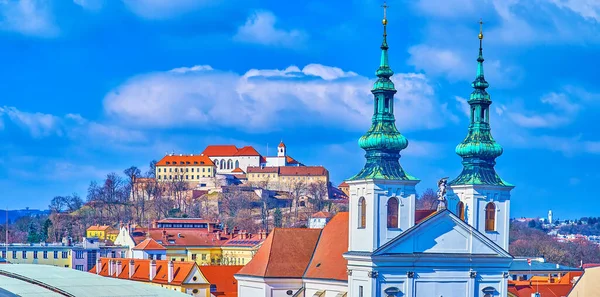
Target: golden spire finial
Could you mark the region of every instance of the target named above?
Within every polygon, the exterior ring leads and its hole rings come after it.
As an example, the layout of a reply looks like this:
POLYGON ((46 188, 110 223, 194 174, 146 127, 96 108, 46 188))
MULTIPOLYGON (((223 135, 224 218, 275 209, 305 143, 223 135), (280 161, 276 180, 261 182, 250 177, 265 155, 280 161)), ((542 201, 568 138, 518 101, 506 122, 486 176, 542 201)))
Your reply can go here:
POLYGON ((387 24, 387 17, 386 12, 387 14, 387 8, 390 7, 386 4, 386 0, 384 0, 384 4, 380 7, 383 7, 383 11, 384 15, 382 22, 382 23, 385 27, 387 24))
POLYGON ((479 22, 480 26, 480 31, 478 37, 481 41, 482 40, 484 36, 483 35, 482 29, 483 23, 482 19, 481 18, 479 22))

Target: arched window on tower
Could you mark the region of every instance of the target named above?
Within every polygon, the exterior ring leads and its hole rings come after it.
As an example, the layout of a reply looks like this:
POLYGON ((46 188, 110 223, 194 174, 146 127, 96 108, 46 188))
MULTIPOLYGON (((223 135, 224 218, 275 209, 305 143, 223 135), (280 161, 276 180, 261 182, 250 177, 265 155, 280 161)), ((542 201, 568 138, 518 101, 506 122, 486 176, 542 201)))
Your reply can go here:
POLYGON ((485 231, 495 231, 495 220, 496 208, 495 203, 491 202, 486 205, 485 212, 485 231))
POLYGON ((457 205, 457 208, 456 213, 459 218, 464 221, 465 219, 465 210, 464 203, 461 201, 459 201, 457 205))
POLYGON ((386 113, 390 111, 390 98, 386 97, 385 96, 384 103, 385 101, 384 112, 386 112, 386 113))
POLYGON ((480 112, 480 118, 482 122, 485 122, 486 120, 485 114, 485 110, 482 106, 480 112))
POLYGON ((218 168, 223 169, 225 169, 225 164, 226 166, 225 162, 227 162, 223 159, 218 163, 220 163, 220 167, 218 168))
POLYGON ((374 106, 374 112, 375 114, 378 113, 379 109, 379 98, 377 97, 375 97, 374 106))
POLYGON ((366 226, 366 202, 364 197, 360 197, 358 203, 358 228, 365 228, 366 226))
POLYGON ((235 165, 234 169, 237 168, 239 168, 239 160, 237 160, 235 161, 235 165))
POLYGON ((399 203, 397 198, 396 197, 392 197, 388 199, 387 206, 387 228, 398 228, 398 221, 399 203))
POLYGON ((232 168, 233 166, 233 162, 230 158, 227 162, 227 169, 234 169, 232 168))

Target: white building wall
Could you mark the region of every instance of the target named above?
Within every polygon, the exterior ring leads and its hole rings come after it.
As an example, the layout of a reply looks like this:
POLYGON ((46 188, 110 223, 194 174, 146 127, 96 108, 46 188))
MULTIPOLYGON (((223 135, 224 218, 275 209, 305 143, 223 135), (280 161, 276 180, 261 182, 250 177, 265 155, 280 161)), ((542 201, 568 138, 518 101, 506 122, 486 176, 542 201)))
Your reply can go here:
POLYGON ((449 203, 449 210, 457 215, 457 206, 459 201, 463 202, 465 206, 465 221, 507 251, 509 246, 510 205, 510 192, 513 187, 505 187, 482 185, 452 185, 450 191, 448 191, 447 196, 449 203), (493 202, 496 206, 495 227, 495 231, 485 231, 485 212, 486 206, 489 202, 493 202))
POLYGON ((222 174, 225 173, 232 173, 233 170, 236 169, 236 161, 238 162, 239 168, 246 172, 249 166, 260 166, 260 156, 218 156, 214 157, 209 157, 215 164, 217 172, 222 174), (230 159, 232 164, 231 168, 227 168, 227 166, 221 166, 221 162, 226 162, 223 164, 227 164, 230 159))
POLYGON ((350 214, 349 228, 349 251, 367 251, 371 252, 400 234, 407 229, 413 226, 415 221, 415 204, 416 194, 415 185, 420 181, 384 180, 378 180, 375 182, 371 180, 359 180, 357 181, 348 181, 350 192, 349 210, 350 214), (390 197, 396 197, 399 201, 398 220, 399 228, 387 228, 387 202, 390 197), (359 198, 364 196, 366 204, 366 228, 359 228, 360 217, 359 216, 359 198))
POLYGON ((280 156, 276 157, 267 157, 265 158, 267 162, 266 162, 265 166, 268 167, 280 167, 285 166, 287 165, 286 158, 285 156, 280 156))
POLYGON ((256 277, 240 276, 236 276, 238 283, 238 297, 288 297, 294 294, 302 287, 303 283, 302 279, 287 279, 283 278, 267 279, 256 277), (292 294, 288 294, 288 290, 292 292, 292 294))

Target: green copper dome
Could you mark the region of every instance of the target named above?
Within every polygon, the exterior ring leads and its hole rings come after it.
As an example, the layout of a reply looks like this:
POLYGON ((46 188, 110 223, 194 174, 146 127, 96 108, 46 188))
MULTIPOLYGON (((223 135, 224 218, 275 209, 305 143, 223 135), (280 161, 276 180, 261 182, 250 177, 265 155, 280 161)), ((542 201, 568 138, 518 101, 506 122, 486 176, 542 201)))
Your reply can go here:
POLYGON ((484 57, 483 59, 481 39, 484 37, 480 32, 480 44, 478 62, 477 75, 475 81, 472 83, 473 91, 468 102, 470 106, 470 123, 467 136, 456 148, 456 154, 463 158, 463 169, 461 173, 457 178, 449 183, 453 185, 467 185, 482 184, 489 185, 512 186, 500 178, 495 171, 494 167, 496 163, 495 159, 503 154, 503 148, 493 139, 489 122, 489 107, 492 103, 490 96, 486 90, 489 86, 484 77, 483 67, 484 57))
POLYGON ((397 92, 393 83, 390 78, 394 73, 389 66, 388 59, 388 50, 386 29, 387 21, 388 20, 384 19, 384 37, 381 47, 381 56, 380 65, 376 73, 377 79, 371 91, 374 96, 374 112, 370 129, 358 141, 360 147, 366 151, 365 155, 367 162, 362 170, 349 180, 370 179, 388 179, 415 180, 417 179, 407 174, 402 168, 399 162, 400 152, 408 146, 408 141, 397 129, 395 125, 394 108, 394 94, 397 92))

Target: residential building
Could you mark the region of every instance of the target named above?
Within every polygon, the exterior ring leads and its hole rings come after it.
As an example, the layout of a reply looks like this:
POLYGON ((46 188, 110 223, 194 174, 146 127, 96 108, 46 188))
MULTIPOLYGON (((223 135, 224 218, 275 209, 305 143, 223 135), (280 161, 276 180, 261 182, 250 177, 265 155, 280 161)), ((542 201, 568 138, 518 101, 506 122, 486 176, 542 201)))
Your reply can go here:
POLYGON ((0 256, 6 259, 9 263, 18 264, 39 264, 70 268, 83 271, 86 271, 94 265, 97 258, 101 257, 103 252, 109 255, 119 256, 123 248, 119 247, 102 245, 97 238, 83 238, 82 242, 73 244, 57 243, 25 244, 18 244, 0 245, 0 256))
POLYGON ((4 265, 0 265, 0 291, 2 296, 70 296, 103 297, 107 296, 116 297, 146 296, 177 297, 185 297, 186 294, 134 281, 110 278, 99 276, 95 274, 65 268, 45 265, 21 264, 17 265, 8 264, 4 265))
POLYGON ((204 179, 214 177, 215 175, 215 165, 209 157, 202 154, 200 155, 179 155, 169 154, 156 163, 156 180, 160 182, 167 182, 182 181, 194 184, 204 179))
POLYGON ((125 257, 142 257, 143 253, 141 250, 135 251, 136 247, 143 248, 140 244, 149 238, 166 249, 165 255, 167 260, 178 261, 193 261, 200 265, 215 265, 219 264, 232 265, 248 263, 266 237, 266 234, 253 235, 243 230, 237 230, 221 229, 217 223, 199 219, 166 219, 155 222, 153 228, 130 228, 123 226, 115 243, 130 249, 125 257))
POLYGON ((210 297, 210 285, 207 280, 203 277, 195 262, 178 262, 162 260, 137 259, 117 258, 113 259, 103 258, 98 260, 95 266, 88 271, 101 276, 143 282, 164 288, 170 291, 175 291, 184 293, 193 296, 210 297))
POLYGON ((132 258, 137 259, 163 260, 167 260, 166 253, 166 248, 151 238, 147 238, 132 249, 132 258))
POLYGON ((248 167, 246 176, 248 183, 262 185, 266 188, 278 190, 288 190, 296 185, 301 184, 306 185, 319 182, 328 185, 329 183, 329 173, 327 169, 322 166, 287 166, 285 167, 248 167))
POLYGON ((567 297, 600 297, 600 282, 598 281, 600 278, 600 267, 597 266, 595 267, 586 268, 582 276, 578 279, 573 288, 568 294, 567 297))
POLYGON ((118 230, 115 229, 110 226, 104 225, 91 225, 86 231, 86 237, 91 238, 95 237, 101 240, 110 240, 111 242, 115 242, 114 241, 118 235, 118 230))
POLYGON ((320 229, 325 227, 325 226, 333 216, 331 213, 323 211, 319 211, 311 216, 309 220, 309 228, 315 228, 320 229))
POLYGON ((342 182, 339 186, 338 184, 338 189, 342 191, 346 196, 349 196, 349 186, 346 182, 342 182))
POLYGON ((397 91, 391 78, 393 72, 388 63, 387 22, 384 4, 383 35, 380 63, 372 91, 374 102, 371 128, 359 139, 359 145, 365 152, 365 164, 361 171, 345 181, 349 187, 349 213, 339 213, 322 229, 275 229, 268 237, 253 259, 236 274, 239 297, 278 296, 337 296, 360 297, 391 296, 415 297, 450 296, 480 297, 507 296, 509 271, 513 258, 508 252, 508 235, 510 192, 514 186, 499 178, 494 166, 503 149, 492 139, 489 121, 490 97, 486 90, 488 86, 483 73, 482 32, 478 35, 480 44, 476 79, 473 84, 474 89, 469 100, 471 120, 468 135, 455 151, 463 159, 463 172, 446 186, 446 178, 438 183, 440 199, 435 212, 416 211, 416 185, 421 181, 410 174, 399 164, 400 152, 408 147, 408 141, 395 127, 394 96, 397 91))
POLYGON ((234 276, 243 266, 200 266, 199 268, 202 274, 205 278, 210 284, 210 297, 237 297, 237 282, 234 276))
POLYGON ((209 156, 212 161, 214 162, 217 169, 217 173, 222 174, 239 174, 242 172, 247 172, 247 167, 274 167, 297 166, 304 166, 302 164, 291 157, 287 154, 287 149, 283 141, 278 146, 276 156, 262 156, 256 149, 251 146, 246 146, 239 148, 234 145, 209 145, 203 152, 204 155, 209 156))
MULTIPOLYGON (((508 297, 528 297, 537 296, 541 297, 548 296, 561 296, 566 297, 573 288, 575 283, 577 282, 583 273, 582 271, 578 272, 569 272, 556 277, 552 276, 536 276, 529 280, 523 281, 517 281, 509 280, 508 285, 508 297)), ((579 295, 582 296, 589 296, 587 295, 579 295)))

